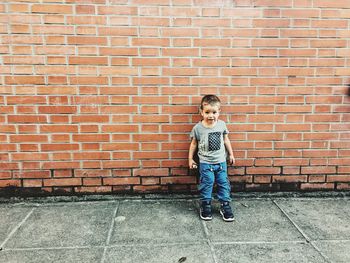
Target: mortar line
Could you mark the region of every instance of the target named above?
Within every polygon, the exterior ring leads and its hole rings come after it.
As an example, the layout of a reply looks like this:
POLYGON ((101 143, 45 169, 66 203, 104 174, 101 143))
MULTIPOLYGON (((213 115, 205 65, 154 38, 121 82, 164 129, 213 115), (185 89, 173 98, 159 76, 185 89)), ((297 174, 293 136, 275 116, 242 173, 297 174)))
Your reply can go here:
POLYGON ((19 224, 14 228, 3 242, 3 243, 0 244, 0 248, 4 248, 4 247, 8 241, 14 234, 25 222, 31 215, 34 211, 35 207, 34 206, 31 210, 19 224))
POLYGON ((119 209, 120 203, 121 202, 118 202, 112 216, 112 220, 109 231, 108 233, 106 242, 104 248, 103 254, 100 262, 103 263, 104 263, 106 255, 106 254, 110 241, 114 227, 115 223, 115 219, 119 209))
POLYGON ((283 208, 279 206, 277 202, 274 200, 271 201, 280 209, 280 210, 287 218, 297 229, 300 232, 307 242, 308 243, 315 249, 326 262, 331 263, 333 262, 325 255, 322 252, 314 243, 311 239, 312 238, 308 237, 306 233, 297 225, 283 208))

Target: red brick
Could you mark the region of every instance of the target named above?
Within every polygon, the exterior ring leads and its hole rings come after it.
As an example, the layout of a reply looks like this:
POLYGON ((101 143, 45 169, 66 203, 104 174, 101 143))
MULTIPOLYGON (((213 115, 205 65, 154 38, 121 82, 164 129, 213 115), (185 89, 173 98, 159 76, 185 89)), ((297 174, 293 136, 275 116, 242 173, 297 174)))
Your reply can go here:
POLYGON ((155 159, 165 159, 169 158, 169 154, 166 152, 149 152, 143 151, 145 152, 135 152, 133 155, 134 159, 155 159))
POLYGON ((86 76, 84 77, 81 76, 77 77, 70 77, 70 84, 77 85, 75 84, 83 85, 87 85, 100 84, 98 85, 104 84, 108 84, 108 79, 105 77, 94 77, 86 76))
POLYGON ((83 178, 83 185, 86 186, 97 186, 101 185, 102 181, 102 179, 100 178, 83 178))
POLYGON ((256 5, 254 6, 260 6, 279 7, 291 7, 293 5, 293 1, 291 0, 277 0, 273 1, 269 0, 256 0, 254 4, 256 5))
POLYGON ((137 7, 131 6, 133 7, 123 6, 98 6, 97 8, 99 16, 100 15, 136 15, 137 13, 137 7))
POLYGON ((20 187, 21 185, 21 181, 19 180, 0 180, 0 187, 8 187, 13 186, 20 187))
POLYGON ((303 190, 330 190, 334 189, 335 186, 334 183, 301 183, 300 189, 303 190))
POLYGON ((75 170, 74 172, 74 176, 77 177, 110 177, 112 173, 111 174, 111 170, 93 169, 85 169, 81 170, 75 170))
POLYGON ((270 175, 275 174, 279 174, 281 169, 276 167, 248 167, 246 173, 249 174, 266 174, 270 175))
POLYGON ((32 13, 52 13, 67 14, 71 14, 73 13, 73 9, 71 5, 53 4, 34 4, 31 9, 32 13))
POLYGON ((70 169, 79 168, 79 162, 62 162, 57 161, 53 162, 47 162, 43 163, 42 167, 40 168, 45 169, 70 169))
POLYGON ((22 85, 35 84, 39 85, 40 84, 45 84, 45 80, 43 76, 5 76, 5 84, 16 85, 22 85))
POLYGON ((140 178, 136 177, 131 177, 129 178, 103 178, 103 185, 135 185, 140 184, 140 178))
POLYGON ((73 175, 73 174, 72 170, 68 169, 66 170, 54 170, 54 172, 53 176, 57 178, 64 177, 72 177, 73 175))
POLYGON ((48 137, 45 135, 10 135, 10 142, 44 142, 48 142, 48 137))
POLYGON ((82 36, 68 36, 67 38, 68 44, 75 45, 106 45, 107 43, 107 39, 106 37, 82 36))
POLYGON ((230 176, 229 178, 230 182, 239 183, 252 183, 253 181, 253 176, 230 176))
POLYGON ((95 14, 96 7, 92 5, 76 5, 75 9, 77 14, 95 14))
POLYGON ((301 169, 301 173, 304 174, 334 174, 336 171, 336 167, 334 166, 316 166, 314 167, 302 167, 301 169))
POLYGON ((195 39, 194 42, 194 46, 205 47, 229 47, 230 45, 230 40, 228 39, 195 39))
POLYGON ((285 175, 281 176, 273 176, 272 178, 272 182, 275 183, 288 183, 303 182, 307 182, 307 176, 303 175, 285 175))
POLYGON ((271 183, 272 177, 273 176, 261 176, 255 175, 257 176, 253 176, 253 182, 256 184, 266 184, 271 183))
MULTIPOLYGON (((261 27, 265 28, 274 27, 285 28, 290 26, 290 19, 271 19, 268 18, 264 19, 255 19, 253 22, 253 26, 256 27, 261 27)), ((276 39, 272 41, 272 46, 279 45, 283 42, 283 43, 287 43, 288 41, 283 39, 281 43, 280 40, 276 39)), ((259 40, 255 42, 263 43, 261 42, 265 43, 266 40, 259 40)), ((267 46, 269 45, 264 44, 263 46, 267 46)), ((285 46, 285 44, 282 45, 285 46)), ((252 45, 255 46, 257 45, 252 45)))
POLYGON ((75 57, 72 56, 67 59, 69 59, 68 61, 70 65, 108 65, 108 58, 106 57, 81 57, 83 56, 75 57))
POLYGON ((0 173, 0 177, 1 181, 3 179, 11 179, 11 172, 7 171, 8 172, 3 171, 1 172, 0 173))
POLYGON ((324 175, 309 175, 308 178, 308 182, 313 183, 321 183, 326 181, 326 176, 324 175))
POLYGON ((160 179, 158 178, 151 178, 147 177, 149 178, 142 178, 142 182, 141 180, 142 185, 159 185, 160 181, 160 179))
POLYGON ((108 186, 96 186, 90 187, 92 186, 85 186, 83 187, 74 187, 75 191, 79 193, 111 193, 112 191, 112 187, 108 186))
POLYGON ((134 176, 168 176, 169 174, 169 173, 168 169, 164 168, 157 168, 155 169, 135 169, 134 172, 134 176))
POLYGON ((166 186, 156 185, 142 185, 142 186, 137 185, 133 187, 133 189, 135 192, 136 193, 145 193, 162 192, 168 192, 168 190, 166 186))
POLYGON ((162 177, 161 180, 161 184, 192 184, 196 184, 196 179, 195 177, 185 176, 177 176, 175 177, 162 177))
POLYGON ((74 135, 73 136, 73 141, 80 142, 96 142, 96 141, 100 142, 109 141, 109 137, 110 138, 108 134, 79 134, 81 135, 76 134, 74 135))
POLYGON ((132 160, 130 161, 119 160, 115 160, 113 161, 102 161, 102 168, 130 168, 139 167, 139 161, 132 160))
POLYGON ((346 182, 350 182, 350 175, 343 175, 339 174, 341 175, 328 175, 327 178, 327 182, 341 182, 345 183, 346 182))
POLYGON ((78 178, 61 178, 59 179, 44 179, 44 186, 78 186, 82 184, 82 179, 78 178))
POLYGON ((45 178, 50 178, 51 176, 51 175, 50 171, 40 170, 42 171, 17 171, 13 173, 13 178, 28 178, 32 179, 36 178, 40 179, 45 178))
POLYGON ((43 187, 43 181, 40 179, 24 179, 23 182, 23 187, 35 187, 40 188, 38 187, 43 187))

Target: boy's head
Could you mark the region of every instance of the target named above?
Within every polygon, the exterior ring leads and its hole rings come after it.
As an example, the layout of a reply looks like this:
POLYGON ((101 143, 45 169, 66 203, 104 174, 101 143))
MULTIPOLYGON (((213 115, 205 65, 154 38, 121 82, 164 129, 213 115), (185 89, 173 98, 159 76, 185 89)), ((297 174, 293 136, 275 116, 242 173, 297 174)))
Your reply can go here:
POLYGON ((205 123, 209 124, 217 121, 220 113, 220 108, 221 102, 219 98, 215 95, 207 95, 202 98, 200 109, 200 113, 205 123))
POLYGON ((204 106, 209 104, 210 105, 212 106, 217 105, 220 109, 221 102, 219 98, 215 95, 206 95, 202 98, 201 102, 200 109, 203 110, 204 106))

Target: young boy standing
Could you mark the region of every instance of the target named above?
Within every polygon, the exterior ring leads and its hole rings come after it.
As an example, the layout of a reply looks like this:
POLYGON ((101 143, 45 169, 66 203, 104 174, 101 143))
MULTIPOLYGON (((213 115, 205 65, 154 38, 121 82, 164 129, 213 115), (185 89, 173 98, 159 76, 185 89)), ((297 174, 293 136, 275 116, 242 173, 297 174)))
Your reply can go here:
POLYGON ((230 222, 234 220, 234 216, 229 202, 231 201, 230 195, 231 189, 227 174, 226 149, 229 156, 229 164, 233 165, 235 161, 230 141, 228 135, 229 132, 224 121, 219 120, 220 108, 221 103, 219 98, 215 95, 207 95, 202 98, 200 109, 200 113, 203 119, 192 128, 191 135, 191 142, 189 152, 189 168, 194 169, 198 167, 193 159, 194 153, 198 147, 200 182, 199 189, 201 198, 200 217, 204 220, 211 220, 212 216, 211 201, 214 182, 216 182, 218 191, 217 198, 221 204, 220 211, 224 221, 230 222))

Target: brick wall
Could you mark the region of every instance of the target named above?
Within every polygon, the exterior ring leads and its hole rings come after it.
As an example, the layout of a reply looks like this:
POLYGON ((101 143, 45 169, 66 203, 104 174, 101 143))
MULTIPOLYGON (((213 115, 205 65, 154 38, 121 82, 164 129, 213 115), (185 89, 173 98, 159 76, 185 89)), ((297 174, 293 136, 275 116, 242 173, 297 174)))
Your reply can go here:
POLYGON ((1 55, 0 100, 0 185, 2 191, 17 190, 44 191, 48 193, 82 193, 196 191, 197 173, 190 173, 187 168, 189 133, 193 125, 200 119, 197 110, 201 96, 210 93, 218 94, 224 103, 221 119, 227 121, 237 162, 229 171, 234 190, 350 190, 350 99, 348 93, 350 78, 350 1, 311 0, 75 0, 7 0, 0 3, 0 51, 1 55))

